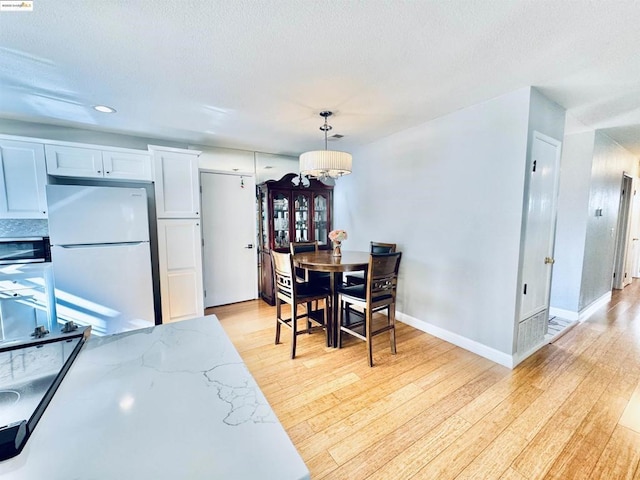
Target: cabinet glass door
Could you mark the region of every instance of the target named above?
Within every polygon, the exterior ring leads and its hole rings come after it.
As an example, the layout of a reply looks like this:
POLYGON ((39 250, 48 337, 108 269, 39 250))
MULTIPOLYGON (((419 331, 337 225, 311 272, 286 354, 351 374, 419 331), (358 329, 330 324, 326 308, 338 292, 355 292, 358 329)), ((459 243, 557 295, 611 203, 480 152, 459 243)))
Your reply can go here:
POLYGON ((326 245, 328 241, 328 197, 321 194, 317 194, 314 199, 314 209, 315 239, 319 245, 326 245))
POLYGON ((289 233, 289 199, 287 194, 278 192, 274 192, 273 197, 273 202, 274 246, 275 248, 284 247, 288 247, 290 242, 289 233))
POLYGON ((268 222, 268 197, 266 191, 260 190, 260 215, 259 219, 260 225, 260 241, 263 249, 269 249, 268 238, 269 227, 268 222))
POLYGON ((310 204, 309 197, 304 194, 295 194, 295 241, 300 242, 307 242, 311 239, 309 233, 310 227, 310 204))

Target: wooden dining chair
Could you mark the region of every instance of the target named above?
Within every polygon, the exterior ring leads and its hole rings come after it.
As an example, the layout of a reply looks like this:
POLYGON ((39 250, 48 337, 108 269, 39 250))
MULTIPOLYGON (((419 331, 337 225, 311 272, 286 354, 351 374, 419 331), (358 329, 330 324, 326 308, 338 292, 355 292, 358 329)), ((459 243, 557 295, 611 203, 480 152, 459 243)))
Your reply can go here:
MULTIPOLYGON (((325 287, 329 287, 330 277, 330 273, 326 272, 310 271, 296 267, 295 269, 296 279, 299 281, 304 281, 316 284, 320 284, 325 287)), ((293 255, 301 253, 314 252, 318 252, 318 241, 312 242, 290 242, 290 253, 293 255)))
POLYGON ((276 311, 276 328, 275 345, 280 343, 281 326, 284 325, 292 330, 292 336, 291 359, 295 358, 297 339, 299 335, 319 329, 326 329, 326 345, 329 346, 330 332, 328 327, 326 307, 329 303, 330 292, 327 288, 307 282, 295 280, 294 267, 291 254, 271 251, 274 280, 276 311), (282 302, 291 305, 291 316, 283 319, 282 312, 282 302), (316 305, 319 305, 319 300, 325 300, 323 309, 312 309, 312 302, 316 301, 316 305), (298 319, 307 318, 305 329, 298 330, 298 319), (302 313, 298 309, 301 304, 306 304, 306 310, 302 313))
MULTIPOLYGON (((370 253, 392 253, 396 251, 396 243, 389 243, 375 242, 371 241, 370 244, 370 253)), ((356 272, 345 276, 345 283, 348 285, 361 285, 365 284, 364 272, 356 272)))
POLYGON ((338 290, 339 296, 338 347, 342 347, 342 333, 346 333, 365 341, 367 345, 369 366, 373 367, 372 342, 373 337, 387 331, 390 331, 390 345, 392 354, 396 354, 395 320, 396 296, 398 277, 398 273, 402 252, 392 253, 371 253, 367 273, 365 285, 340 286, 338 290), (386 321, 381 327, 378 323, 374 328, 373 314, 387 309, 386 321), (358 316, 361 320, 354 322, 350 321, 351 315, 358 316), (362 313, 352 310, 353 305, 362 308, 362 313))
MULTIPOLYGON (((299 253, 318 252, 318 241, 312 242, 292 242, 289 244, 291 256, 299 253)), ((309 274, 308 270, 297 267, 295 269, 296 280, 301 281, 309 281, 309 274)))

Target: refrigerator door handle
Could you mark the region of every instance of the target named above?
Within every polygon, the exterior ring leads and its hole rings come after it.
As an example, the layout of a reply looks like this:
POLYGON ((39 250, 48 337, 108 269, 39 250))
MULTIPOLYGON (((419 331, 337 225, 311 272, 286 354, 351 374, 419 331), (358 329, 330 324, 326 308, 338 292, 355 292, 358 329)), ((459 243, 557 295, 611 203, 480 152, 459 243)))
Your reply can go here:
POLYGON ((83 248, 108 247, 129 246, 134 246, 141 245, 149 243, 145 241, 137 241, 135 242, 130 242, 108 243, 103 243, 81 244, 55 245, 53 245, 62 248, 66 249, 83 248))

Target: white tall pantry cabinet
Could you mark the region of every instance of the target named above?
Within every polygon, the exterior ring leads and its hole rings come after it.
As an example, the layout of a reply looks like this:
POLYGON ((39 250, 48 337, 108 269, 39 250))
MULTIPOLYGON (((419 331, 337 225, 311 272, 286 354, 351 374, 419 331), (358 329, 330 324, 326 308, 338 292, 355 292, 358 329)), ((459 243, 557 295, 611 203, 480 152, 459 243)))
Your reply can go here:
POLYGON ((162 315, 162 322, 167 323, 202 316, 204 312, 203 292, 201 230, 200 221, 200 201, 198 171, 198 161, 199 151, 149 146, 153 156, 158 237, 158 246, 162 315))

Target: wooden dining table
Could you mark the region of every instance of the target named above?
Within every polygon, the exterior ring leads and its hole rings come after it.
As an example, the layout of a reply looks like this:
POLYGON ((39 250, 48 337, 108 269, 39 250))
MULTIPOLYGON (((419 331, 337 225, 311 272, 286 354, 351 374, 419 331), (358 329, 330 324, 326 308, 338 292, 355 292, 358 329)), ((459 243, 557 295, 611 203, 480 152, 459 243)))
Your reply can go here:
POLYGON ((329 338, 331 346, 337 349, 338 319, 338 309, 339 307, 337 287, 342 284, 342 274, 345 272, 365 270, 368 266, 370 254, 369 252, 356 251, 342 251, 342 256, 333 256, 333 250, 320 250, 322 251, 299 253, 294 255, 293 260, 296 267, 314 271, 326 272, 330 272, 330 288, 331 292, 330 301, 327 314, 327 335, 329 338))

